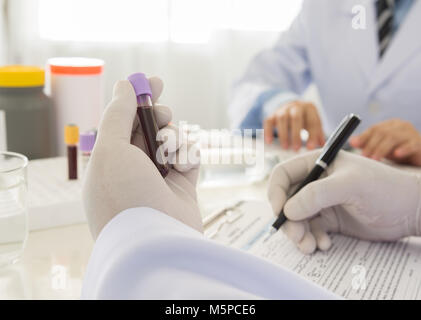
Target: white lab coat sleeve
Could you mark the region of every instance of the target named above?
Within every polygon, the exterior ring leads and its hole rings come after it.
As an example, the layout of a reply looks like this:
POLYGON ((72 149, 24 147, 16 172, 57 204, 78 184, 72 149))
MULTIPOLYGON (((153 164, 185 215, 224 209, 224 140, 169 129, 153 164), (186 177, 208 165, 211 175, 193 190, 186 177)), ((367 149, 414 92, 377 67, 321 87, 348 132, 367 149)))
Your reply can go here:
POLYGON ((207 239, 201 234, 167 215, 150 208, 132 208, 124 211, 111 220, 101 232, 95 244, 85 275, 82 292, 82 298, 87 299, 251 299, 258 298, 281 299, 330 299, 338 297, 333 294, 294 273, 245 252, 224 246, 207 239))
MULTIPOLYGON (((240 128, 244 129, 249 128, 261 128, 264 115, 269 113, 271 110, 264 112, 263 107, 265 102, 282 92, 287 93, 295 98, 302 94, 311 82, 312 78, 310 70, 307 48, 307 42, 306 19, 308 3, 307 5, 308 0, 303 3, 302 9, 292 24, 288 31, 282 33, 275 46, 258 54, 251 62, 242 78, 234 84, 228 112, 232 128, 240 128)), ((281 99, 278 104, 285 102, 281 99)))

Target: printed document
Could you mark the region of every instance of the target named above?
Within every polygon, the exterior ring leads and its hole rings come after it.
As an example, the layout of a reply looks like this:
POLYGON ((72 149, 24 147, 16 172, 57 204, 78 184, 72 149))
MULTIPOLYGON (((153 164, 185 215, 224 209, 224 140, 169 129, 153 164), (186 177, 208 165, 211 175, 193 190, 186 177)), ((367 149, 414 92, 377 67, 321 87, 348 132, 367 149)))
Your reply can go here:
POLYGON ((215 240, 234 247, 240 248, 291 270, 341 296, 348 299, 421 299, 421 238, 407 238, 396 242, 384 243, 364 241, 336 234, 332 235, 332 247, 326 252, 318 251, 311 255, 303 255, 287 237, 280 231, 268 238, 267 233, 274 219, 269 204, 261 201, 248 201, 238 208, 238 216, 233 223, 225 223, 218 226, 218 233, 214 236, 215 240))

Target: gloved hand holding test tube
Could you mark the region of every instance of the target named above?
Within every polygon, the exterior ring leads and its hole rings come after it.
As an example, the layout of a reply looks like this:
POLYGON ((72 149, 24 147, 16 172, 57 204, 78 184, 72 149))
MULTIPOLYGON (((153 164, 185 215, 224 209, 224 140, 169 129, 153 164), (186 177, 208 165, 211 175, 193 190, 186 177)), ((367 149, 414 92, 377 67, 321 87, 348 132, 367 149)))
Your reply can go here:
POLYGON ((138 115, 139 107, 138 98, 139 88, 134 89, 133 84, 128 80, 118 81, 114 86, 112 99, 106 108, 100 122, 94 148, 91 155, 85 176, 82 194, 86 215, 92 235, 96 239, 109 221, 126 209, 141 207, 146 207, 158 210, 187 225, 198 231, 202 231, 202 220, 197 203, 196 186, 200 163, 200 152, 195 144, 191 144, 179 134, 179 128, 171 124, 172 114, 171 108, 157 103, 164 86, 163 81, 155 76, 148 79, 151 96, 153 116, 159 129, 158 137, 165 142, 159 144, 159 148, 168 160, 168 174, 164 177, 151 158, 142 125, 138 115), (184 154, 192 155, 185 159, 184 154))
POLYGON ((129 76, 128 79, 134 88, 138 105, 137 112, 143 131, 145 140, 145 144, 148 150, 149 156, 161 174, 165 179, 169 172, 169 165, 161 148, 160 149, 161 142, 157 140, 157 135, 159 130, 153 112, 152 93, 147 77, 142 73, 136 73, 129 76))

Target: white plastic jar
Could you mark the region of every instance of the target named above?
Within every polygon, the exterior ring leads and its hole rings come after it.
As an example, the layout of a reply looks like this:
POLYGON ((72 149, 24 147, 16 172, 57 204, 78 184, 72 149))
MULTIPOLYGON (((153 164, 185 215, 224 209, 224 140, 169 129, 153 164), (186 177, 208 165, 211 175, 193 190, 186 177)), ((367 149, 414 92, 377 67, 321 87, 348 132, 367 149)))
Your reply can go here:
POLYGON ((59 134, 56 138, 56 144, 59 155, 65 155, 65 146, 63 138, 63 134, 65 125, 71 123, 77 125, 81 131, 88 131, 97 128, 103 109, 103 77, 104 61, 100 59, 72 57, 50 58, 47 63, 49 91, 54 103, 54 107, 56 130, 59 134))

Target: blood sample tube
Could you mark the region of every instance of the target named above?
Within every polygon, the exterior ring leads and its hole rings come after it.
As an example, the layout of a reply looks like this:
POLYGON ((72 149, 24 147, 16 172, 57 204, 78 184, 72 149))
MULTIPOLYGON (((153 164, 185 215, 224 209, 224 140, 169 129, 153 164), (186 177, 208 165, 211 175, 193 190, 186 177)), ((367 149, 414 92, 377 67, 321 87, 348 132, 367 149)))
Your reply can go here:
POLYGON ((135 91, 137 98, 137 105, 138 103, 137 113, 143 130, 145 142, 148 150, 149 156, 163 177, 166 177, 169 171, 169 165, 161 148, 159 148, 161 142, 157 141, 157 134, 159 129, 156 122, 153 111, 153 106, 151 98, 152 94, 148 80, 143 73, 136 73, 129 76, 128 79, 131 83, 135 91))
POLYGON ((89 160, 95 143, 96 137, 96 132, 94 131, 87 131, 80 134, 80 138, 79 147, 81 155, 82 173, 84 175, 86 171, 89 160))
POLYGON ((67 146, 68 169, 68 179, 73 180, 77 179, 78 174, 77 159, 77 144, 79 140, 79 131, 78 126, 73 124, 65 125, 65 143, 67 146))

